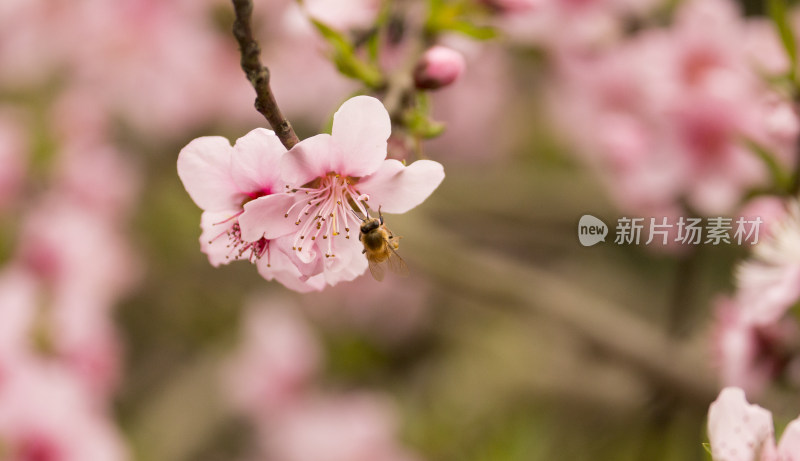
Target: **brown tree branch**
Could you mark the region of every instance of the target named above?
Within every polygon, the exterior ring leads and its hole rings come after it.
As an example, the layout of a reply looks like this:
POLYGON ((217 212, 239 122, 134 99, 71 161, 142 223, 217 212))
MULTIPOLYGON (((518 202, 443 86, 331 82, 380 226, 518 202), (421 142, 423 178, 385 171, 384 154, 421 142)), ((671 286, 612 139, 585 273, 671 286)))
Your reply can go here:
POLYGON ((233 33, 239 45, 241 54, 241 66, 256 92, 255 107, 265 118, 284 146, 288 149, 292 148, 299 140, 290 123, 282 114, 278 106, 274 95, 269 85, 270 77, 269 69, 260 62, 261 47, 252 35, 251 20, 253 5, 252 0, 232 0, 236 18, 233 25, 233 33))

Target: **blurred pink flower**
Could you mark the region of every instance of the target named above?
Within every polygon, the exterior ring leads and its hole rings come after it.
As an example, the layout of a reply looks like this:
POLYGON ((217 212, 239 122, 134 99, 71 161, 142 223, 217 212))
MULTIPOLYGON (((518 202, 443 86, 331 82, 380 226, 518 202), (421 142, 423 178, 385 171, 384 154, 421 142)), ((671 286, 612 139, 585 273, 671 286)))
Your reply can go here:
POLYGON ((762 220, 759 231, 759 241, 773 234, 773 229, 779 227, 780 222, 787 218, 787 206, 786 202, 783 198, 776 196, 766 195, 756 197, 745 203, 736 215, 743 217, 748 220, 754 220, 758 218, 762 220))
POLYGON ((265 451, 270 458, 285 461, 411 461, 416 459, 397 444, 394 408, 382 397, 366 394, 354 394, 337 397, 317 397, 308 399, 264 428, 264 439, 265 451))
POLYGON ((742 306, 728 298, 718 298, 715 304, 715 322, 712 334, 712 352, 721 383, 726 386, 737 386, 754 395, 760 395, 772 381, 782 373, 787 362, 787 347, 798 334, 796 326, 790 322, 782 322, 770 325, 757 325, 748 319, 742 306))
POLYGON ((280 302, 262 300, 255 303, 250 303, 242 323, 244 336, 241 345, 226 369, 225 379, 231 394, 232 403, 241 411, 260 421, 276 417, 281 413, 287 411, 303 397, 320 367, 320 346, 308 325, 289 307, 280 302))
POLYGON ((103 405, 118 383, 121 362, 118 339, 110 317, 92 298, 64 299, 49 290, 47 285, 29 271, 17 265, 11 265, 0 272, 0 322, 0 372, 5 364, 13 368, 22 361, 58 362, 88 389, 92 398, 103 405))
POLYGON ((32 356, 30 349, 31 341, 29 334, 30 327, 34 323, 36 314, 36 307, 39 301, 40 292, 36 279, 19 266, 9 265, 0 271, 0 324, 0 376, 4 375, 2 369, 19 358, 32 356))
POLYGON ((56 175, 54 187, 58 188, 59 192, 70 198, 77 206, 107 218, 112 222, 126 222, 138 198, 140 179, 136 169, 125 155, 113 144, 102 142, 84 144, 75 142, 65 144, 56 159, 56 175))
POLYGON ((800 418, 793 420, 786 428, 777 447, 775 445, 775 437, 771 412, 757 405, 749 404, 742 389, 734 387, 727 387, 721 391, 718 397, 710 406, 708 416, 708 431, 713 461, 794 461, 800 449, 800 418))
POLYGON ((463 55, 457 51, 441 45, 437 45, 429 49, 424 53, 413 74, 415 84, 417 88, 423 89, 434 90, 448 86, 457 80, 464 72, 466 65, 463 55))
POLYGON ((496 21, 499 28, 514 41, 539 46, 556 53, 579 53, 616 43, 622 36, 626 22, 632 18, 645 16, 659 4, 660 0, 580 0, 576 1, 552 0, 483 0, 499 12, 496 21))
POLYGON ((0 387, 0 444, 3 448, 4 459, 19 461, 45 460, 52 461, 123 461, 128 459, 127 451, 109 416, 96 407, 84 388, 67 373, 57 365, 41 364, 31 364, 25 367, 17 366, 4 378, 0 387))
POLYGON ((341 31, 367 29, 372 26, 377 18, 381 5, 380 0, 342 0, 333 2, 329 0, 304 0, 302 6, 307 14, 311 17, 341 31))
MULTIPOLYGON (((256 264, 261 275, 268 280, 276 279, 291 289, 302 291, 321 288, 317 280, 301 280, 301 274, 287 256, 289 239, 255 237, 250 239, 240 225, 244 205, 261 197, 270 197, 279 208, 287 210, 294 198, 284 192, 283 183, 280 178, 280 164, 286 150, 272 131, 258 128, 239 138, 233 147, 223 137, 203 137, 195 139, 181 150, 177 163, 178 174, 190 196, 200 208, 204 210, 201 220, 202 233, 200 237, 201 248, 215 267, 242 258, 256 264)), ((284 235, 294 229, 292 224, 282 219, 275 219, 276 223, 284 225, 284 235)))
POLYGON ((366 195, 371 205, 389 213, 404 213, 424 201, 443 180, 444 174, 441 164, 428 160, 419 160, 407 166, 396 160, 387 160, 387 140, 392 129, 388 112, 376 98, 358 95, 344 103, 334 116, 332 134, 322 134, 303 140, 281 159, 280 173, 288 193, 263 196, 244 204, 244 212, 239 218, 242 240, 253 241, 291 236, 292 258, 307 277, 321 276, 328 285, 354 279, 366 270, 367 262, 361 253, 362 247, 356 238, 361 221, 353 215, 352 206, 366 216, 367 211, 361 197, 366 195))
POLYGON ((141 268, 140 263, 122 233, 102 216, 54 192, 29 212, 23 221, 17 261, 33 273, 42 281, 53 294, 53 302, 61 302, 97 306, 98 311, 105 312, 138 281, 141 268), (65 246, 64 241, 72 242, 65 246))
POLYGON ((559 90, 553 95, 552 105, 564 130, 572 139, 578 150, 599 173, 622 209, 648 214, 677 209, 683 202, 702 215, 731 213, 750 189, 766 185, 769 179, 765 165, 742 141, 755 141, 772 152, 780 165, 787 169, 793 162, 792 147, 798 133, 798 124, 789 102, 774 92, 754 69, 750 52, 737 44, 745 34, 747 23, 733 3, 725 0, 688 1, 681 5, 672 28, 643 31, 615 49, 590 56, 565 56, 560 59, 559 90))
POLYGON ((425 150, 436 158, 445 158, 451 162, 486 162, 495 165, 508 159, 514 124, 508 122, 506 118, 511 102, 511 64, 508 54, 498 44, 488 43, 479 44, 454 37, 446 37, 443 43, 465 55, 466 66, 463 76, 444 91, 436 92, 431 95, 434 119, 444 121, 447 127, 441 135, 425 143, 425 150))
POLYGON ((737 302, 743 307, 745 316, 752 322, 759 325, 767 325, 777 322, 786 312, 793 305, 800 299, 800 204, 794 201, 789 204, 789 210, 784 218, 770 227, 770 235, 759 242, 753 251, 753 257, 741 264, 737 270, 737 302))
POLYGON ((321 322, 328 328, 340 329, 349 332, 354 330, 385 346, 404 344, 414 340, 416 334, 423 330, 428 323, 431 306, 429 302, 430 288, 426 282, 420 278, 395 278, 388 278, 378 285, 370 278, 357 279, 350 283, 326 289, 324 293, 312 293, 304 296, 301 302, 305 312, 312 318, 321 322))

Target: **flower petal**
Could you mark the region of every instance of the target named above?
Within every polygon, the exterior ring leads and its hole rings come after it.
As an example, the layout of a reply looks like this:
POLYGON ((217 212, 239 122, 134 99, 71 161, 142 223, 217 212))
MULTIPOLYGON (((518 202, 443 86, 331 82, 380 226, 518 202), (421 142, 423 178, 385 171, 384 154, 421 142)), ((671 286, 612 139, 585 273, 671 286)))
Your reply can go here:
POLYGON ((234 182, 240 191, 253 197, 279 192, 283 192, 283 183, 280 178, 280 159, 287 151, 278 138, 270 129, 256 128, 237 140, 233 148, 234 152, 231 162, 231 174, 234 182))
POLYGON ((290 238, 284 236, 284 238, 273 240, 268 243, 269 246, 266 254, 261 257, 257 262, 257 268, 260 275, 267 280, 271 280, 275 279, 284 286, 292 290, 303 293, 313 291, 319 291, 323 289, 325 285, 325 281, 322 276, 308 277, 303 275, 287 253, 288 249, 286 246, 290 244, 290 238))
POLYGON ((227 234, 235 221, 232 217, 236 215, 237 211, 231 209, 230 211, 214 212, 205 211, 201 216, 201 226, 202 232, 199 238, 202 252, 206 254, 212 266, 217 267, 220 265, 227 264, 233 260, 230 255, 235 253, 229 245, 229 238, 227 234))
POLYGON ((781 460, 788 461, 800 461, 800 418, 798 418, 789 423, 783 433, 777 450, 781 460))
POLYGON ((281 162, 281 176, 283 181, 292 187, 299 187, 333 170, 332 163, 334 149, 331 136, 326 134, 321 134, 303 140, 293 147, 283 158, 281 162))
POLYGON ((200 208, 207 211, 219 211, 234 208, 243 199, 234 184, 230 174, 230 165, 233 149, 226 138, 215 136, 194 139, 180 151, 177 163, 178 174, 189 195, 200 208))
POLYGON ((334 115, 332 130, 332 136, 337 149, 333 152, 337 157, 332 163, 338 172, 344 175, 356 177, 365 176, 373 173, 381 166, 381 162, 386 159, 387 151, 387 141, 391 133, 391 121, 388 113, 383 105, 378 99, 367 96, 356 96, 345 102, 334 115))
POLYGON ((244 205, 244 211, 239 220, 243 240, 252 242, 261 238, 274 239, 296 231, 296 225, 291 216, 286 217, 286 213, 296 200, 294 196, 287 194, 273 194, 250 201, 244 205))
POLYGON ((748 461, 755 460, 757 455, 764 449, 769 450, 774 443, 772 419, 771 412, 757 405, 747 403, 743 389, 733 387, 729 387, 722 390, 715 402, 710 405, 708 419, 708 432, 712 453, 713 460, 738 461, 748 461))
POLYGON ((369 207, 376 209, 380 205, 383 211, 389 213, 403 213, 413 208, 421 203, 437 188, 444 178, 443 166, 437 162, 429 160, 419 160, 406 167, 398 160, 391 159, 383 162, 377 172, 361 180, 356 186, 358 191, 369 196, 369 207))
POLYGON ((356 240, 350 239, 343 239, 341 235, 335 238, 340 241, 334 241, 334 250, 336 257, 325 260, 325 269, 323 273, 326 283, 332 286, 343 281, 350 281, 363 274, 367 270, 368 264, 366 257, 362 253, 363 246, 356 240))

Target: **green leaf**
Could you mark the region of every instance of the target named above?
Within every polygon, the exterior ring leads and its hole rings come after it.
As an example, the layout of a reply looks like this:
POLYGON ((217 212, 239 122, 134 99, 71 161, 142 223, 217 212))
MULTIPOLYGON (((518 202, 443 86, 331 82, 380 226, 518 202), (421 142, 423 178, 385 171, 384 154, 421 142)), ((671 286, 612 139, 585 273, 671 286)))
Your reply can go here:
POLYGON ((497 36, 496 32, 492 27, 474 24, 472 20, 474 15, 470 9, 470 4, 466 2, 446 2, 443 0, 429 0, 429 13, 426 28, 429 32, 435 35, 439 33, 449 31, 463 34, 478 40, 485 40, 493 38, 497 36))
POLYGON ((768 0, 767 8, 769 15, 776 26, 782 43, 790 62, 791 67, 789 73, 792 82, 796 80, 796 73, 798 56, 797 55, 797 45, 795 39, 794 33, 791 26, 786 0, 768 0))
POLYGON ((356 79, 373 88, 379 87, 383 84, 384 80, 383 76, 379 68, 372 64, 366 62, 359 58, 356 54, 355 48, 347 38, 343 34, 320 21, 310 17, 312 23, 323 38, 331 47, 333 61, 337 68, 343 75, 356 79))
POLYGON ((744 141, 745 145, 761 159, 767 167, 771 175, 774 184, 781 190, 787 190, 791 187, 792 181, 791 177, 777 161, 774 153, 764 146, 751 139, 745 139, 744 141))
POLYGON ((428 97, 423 93, 418 93, 416 100, 417 104, 413 107, 408 109, 403 117, 403 122, 406 127, 414 136, 429 139, 434 138, 442 134, 445 128, 445 124, 434 120, 429 117, 430 110, 428 97))
POLYGON ((466 21, 457 21, 450 25, 449 30, 463 34, 477 40, 487 40, 497 37, 497 31, 491 27, 475 25, 466 21))

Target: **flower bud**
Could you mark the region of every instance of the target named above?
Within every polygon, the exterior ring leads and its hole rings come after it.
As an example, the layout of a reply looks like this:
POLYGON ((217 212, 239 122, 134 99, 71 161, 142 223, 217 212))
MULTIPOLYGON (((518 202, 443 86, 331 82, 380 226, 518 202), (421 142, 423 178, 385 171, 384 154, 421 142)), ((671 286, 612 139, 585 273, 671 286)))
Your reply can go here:
POLYGON ((459 52, 443 46, 434 46, 426 51, 414 71, 414 79, 416 87, 420 89, 433 90, 441 88, 451 84, 463 73, 466 65, 464 58, 459 52))

